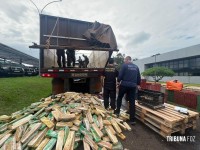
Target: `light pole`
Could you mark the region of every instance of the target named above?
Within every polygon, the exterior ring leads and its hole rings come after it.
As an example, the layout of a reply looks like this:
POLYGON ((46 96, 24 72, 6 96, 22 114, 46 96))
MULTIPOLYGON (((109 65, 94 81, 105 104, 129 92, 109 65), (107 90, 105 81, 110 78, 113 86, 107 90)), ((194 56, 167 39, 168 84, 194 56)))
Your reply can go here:
MULTIPOLYGON (((57 2, 61 2, 62 0, 53 1, 46 4, 41 10, 41 12, 35 3, 31 0, 30 0, 31 2, 36 8, 38 12, 39 16, 39 26, 40 24, 40 17, 44 9, 50 4, 57 2)), ((39 70, 41 67, 41 61, 40 63, 41 58, 39 58, 39 70)), ((39 32, 39 41, 40 39, 40 30, 39 32)), ((41 49, 40 48, 40 53, 42 53, 41 49)), ((41 55, 38 56, 41 57, 41 55)), ((40 41, 39 42, 40 44, 40 41)))
POLYGON ((50 2, 43 7, 40 13, 41 15, 45 7, 52 3, 57 2, 61 2, 63 0, 56 0, 58 1, 54 1, 50 2))
POLYGON ((155 57, 155 63, 154 63, 156 67, 156 58, 159 54, 160 56, 160 53, 158 53, 153 55, 150 57, 155 57))
MULTIPOLYGON (((150 57, 155 57, 155 63, 154 64, 156 68, 156 57, 159 55, 160 55, 160 53, 158 53, 153 55, 150 57)), ((156 75, 156 69, 155 70, 155 74, 154 72, 155 80, 155 84, 157 82, 156 75)))
POLYGON ((42 14, 43 11, 49 4, 57 2, 61 2, 62 0, 53 1, 46 4, 41 10, 40 12, 36 4, 31 0, 30 0, 32 4, 36 7, 37 10, 39 15, 42 14))

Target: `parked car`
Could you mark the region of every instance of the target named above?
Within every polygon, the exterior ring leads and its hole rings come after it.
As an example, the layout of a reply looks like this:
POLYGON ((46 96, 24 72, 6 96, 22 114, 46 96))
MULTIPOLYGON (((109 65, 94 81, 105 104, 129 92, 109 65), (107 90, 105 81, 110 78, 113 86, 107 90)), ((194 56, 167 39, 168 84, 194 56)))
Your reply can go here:
POLYGON ((22 65, 20 64, 14 63, 10 61, 4 60, 0 60, 0 76, 6 77, 11 76, 24 76, 24 70, 22 65))
POLYGON ((39 75, 39 68, 37 67, 35 67, 35 70, 36 74, 34 75, 39 75))
POLYGON ((9 69, 9 65, 8 62, 7 62, 2 59, 0 59, 0 76, 2 77, 7 75, 6 71, 7 73, 9 69))
POLYGON ((33 68, 29 68, 31 67, 23 69, 25 70, 25 76, 32 76, 36 75, 36 70, 33 68))
POLYGON ((9 76, 24 76, 24 68, 22 67, 11 66, 10 69, 10 71, 8 73, 9 76))
POLYGON ((0 75, 1 76, 5 76, 3 77, 12 76, 24 76, 24 69, 21 67, 6 66, 2 67, 1 66, 0 75))
POLYGON ((0 70, 0 77, 4 77, 6 75, 6 71, 1 65, 0 70))

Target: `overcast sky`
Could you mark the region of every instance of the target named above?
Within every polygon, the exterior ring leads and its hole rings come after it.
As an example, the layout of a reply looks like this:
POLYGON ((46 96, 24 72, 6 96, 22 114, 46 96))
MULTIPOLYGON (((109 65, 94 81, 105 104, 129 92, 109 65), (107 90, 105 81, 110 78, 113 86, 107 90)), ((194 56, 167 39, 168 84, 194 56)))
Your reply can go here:
MULTIPOLYGON (((53 3, 46 7, 43 12, 45 14, 93 22, 96 21, 111 25, 115 34, 120 52, 124 54, 132 56, 134 58, 142 58, 150 56, 157 53, 162 53, 198 44, 200 44, 200 0, 97 0, 62 0, 62 2, 57 3, 53 3)), ((38 43, 39 39, 39 19, 37 10, 33 4, 28 0, 2 0, 0 6, 0 42, 9 46, 38 58, 39 51, 35 49, 29 49, 28 46, 34 42, 38 43)), ((33 0, 40 10, 51 0, 33 0)))

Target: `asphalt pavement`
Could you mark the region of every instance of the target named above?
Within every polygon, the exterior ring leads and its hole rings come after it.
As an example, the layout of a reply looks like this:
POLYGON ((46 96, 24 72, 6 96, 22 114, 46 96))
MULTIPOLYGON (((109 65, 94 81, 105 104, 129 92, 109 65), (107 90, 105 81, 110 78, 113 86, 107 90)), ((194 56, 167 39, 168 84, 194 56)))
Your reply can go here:
POLYGON ((123 145, 124 149, 133 150, 200 150, 200 120, 198 120, 197 127, 195 130, 188 130, 185 135, 181 135, 177 133, 176 134, 172 134, 172 136, 184 136, 187 138, 192 138, 185 142, 171 142, 164 138, 160 135, 148 127, 138 120, 136 120, 136 125, 134 126, 130 126, 132 127, 132 131, 126 131, 122 132, 126 135, 126 140, 122 141, 121 141, 123 145))

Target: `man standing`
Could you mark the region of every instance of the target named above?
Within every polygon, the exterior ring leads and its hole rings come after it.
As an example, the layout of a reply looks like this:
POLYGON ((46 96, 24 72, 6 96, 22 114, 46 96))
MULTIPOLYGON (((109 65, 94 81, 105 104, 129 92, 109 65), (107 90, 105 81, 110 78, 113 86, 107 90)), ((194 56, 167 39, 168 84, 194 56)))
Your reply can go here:
POLYGON ((83 60, 82 60, 80 55, 78 60, 79 64, 79 68, 83 68, 83 60))
POLYGON ((127 93, 127 97, 129 100, 130 121, 130 122, 133 126, 135 123, 135 98, 136 88, 140 89, 140 85, 141 79, 139 68, 134 64, 132 63, 131 58, 132 57, 128 56, 124 59, 124 64, 123 64, 119 73, 118 79, 117 80, 119 84, 120 82, 119 88, 119 92, 117 100, 117 109, 115 110, 115 114, 119 115, 122 102, 122 99, 125 93, 127 93))
POLYGON ((112 58, 110 58, 109 63, 105 69, 103 74, 104 78, 104 90, 103 94, 104 100, 104 106, 107 110, 109 107, 109 97, 110 99, 110 105, 112 110, 115 110, 116 106, 115 104, 116 100, 116 79, 118 75, 118 72, 114 66, 114 59, 112 58))
POLYGON ((84 68, 88 68, 87 67, 89 63, 89 58, 85 55, 84 54, 82 55, 84 58, 84 63, 83 61, 84 67, 84 68))
POLYGON ((67 66, 70 67, 71 67, 71 62, 72 64, 72 66, 75 67, 75 59, 76 61, 75 56, 75 49, 67 49, 66 53, 67 55, 67 66))
POLYGON ((63 65, 64 69, 66 67, 65 62, 65 53, 64 49, 57 49, 56 53, 57 55, 57 63, 60 69, 62 66, 63 63, 63 65), (62 65, 61 63, 61 57, 62 58, 62 65))

